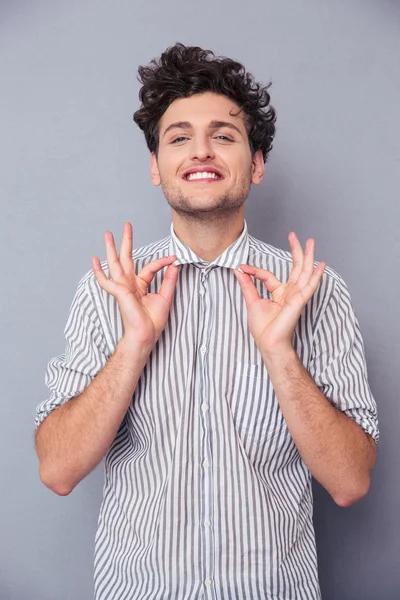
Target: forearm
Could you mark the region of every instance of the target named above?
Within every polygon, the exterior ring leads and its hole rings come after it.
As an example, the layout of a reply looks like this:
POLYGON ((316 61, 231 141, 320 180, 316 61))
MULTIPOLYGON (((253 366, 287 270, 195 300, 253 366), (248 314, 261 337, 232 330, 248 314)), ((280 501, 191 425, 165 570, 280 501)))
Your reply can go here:
POLYGON ((368 490, 371 472, 375 461, 375 451, 374 444, 357 424, 344 414, 334 408, 320 391, 296 355, 295 351, 292 349, 273 356, 263 355, 264 362, 269 373, 281 409, 291 435, 306 465, 311 473, 327 490, 339 505, 348 506, 364 496, 368 490))
POLYGON ((39 427, 36 433, 36 448, 40 463, 40 476, 44 484, 60 495, 67 495, 101 461, 113 441, 131 401, 136 386, 149 355, 150 349, 137 347, 133 341, 122 338, 104 367, 81 394, 52 412, 39 427))

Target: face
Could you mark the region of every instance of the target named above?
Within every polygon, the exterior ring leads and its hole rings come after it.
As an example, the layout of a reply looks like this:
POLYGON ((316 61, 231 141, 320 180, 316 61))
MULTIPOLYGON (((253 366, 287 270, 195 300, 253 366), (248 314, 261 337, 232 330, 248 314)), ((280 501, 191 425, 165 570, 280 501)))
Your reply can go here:
POLYGON ((258 184, 262 179, 264 171, 264 163, 261 150, 252 157, 243 116, 236 104, 226 97, 215 93, 208 92, 174 101, 162 116, 159 126, 159 141, 158 160, 152 152, 151 159, 151 170, 152 180, 155 185, 161 185, 165 196, 171 206, 179 215, 203 220, 223 218, 242 207, 249 193, 251 183, 258 184))

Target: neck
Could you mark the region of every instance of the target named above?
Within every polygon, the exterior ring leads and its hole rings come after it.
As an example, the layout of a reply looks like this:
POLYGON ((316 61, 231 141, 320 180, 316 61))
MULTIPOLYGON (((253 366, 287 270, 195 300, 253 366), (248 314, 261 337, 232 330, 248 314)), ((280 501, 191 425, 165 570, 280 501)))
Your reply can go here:
POLYGON ((244 216, 243 211, 233 214, 226 218, 214 219, 209 220, 189 219, 183 217, 172 211, 173 228, 176 236, 194 252, 198 257, 207 262, 211 262, 220 256, 242 233, 244 226, 244 216))

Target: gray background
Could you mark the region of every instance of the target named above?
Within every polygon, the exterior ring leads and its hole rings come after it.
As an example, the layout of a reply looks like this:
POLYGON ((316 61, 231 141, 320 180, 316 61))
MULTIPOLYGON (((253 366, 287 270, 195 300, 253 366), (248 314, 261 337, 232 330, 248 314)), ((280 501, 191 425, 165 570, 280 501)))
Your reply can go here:
POLYGON ((323 600, 397 600, 400 596, 400 496, 398 444, 399 404, 399 256, 400 121, 399 116, 400 67, 399 4, 387 1, 330 2, 258 0, 244 3, 230 0, 191 2, 72 0, 62 2, 17 0, 0 4, 0 155, 2 284, 0 322, 2 412, 0 441, 1 481, 0 508, 0 600, 85 600, 92 597, 93 545, 102 490, 101 466, 65 498, 56 496, 40 483, 33 443, 33 420, 36 405, 48 395, 43 376, 49 358, 64 351, 63 327, 79 278, 90 269, 93 254, 104 259, 103 232, 110 228, 119 244, 124 220, 133 223, 135 247, 147 244, 169 234, 170 210, 161 190, 152 186, 149 174, 149 155, 141 133, 131 119, 138 104, 137 68, 177 41, 200 46, 239 60, 264 83, 272 79, 271 99, 278 112, 278 132, 262 186, 254 186, 245 206, 250 234, 288 250, 287 234, 294 228, 304 244, 306 237, 316 237, 316 259, 325 261, 342 275, 349 287, 365 341, 371 388, 378 402, 381 434, 378 461, 368 496, 350 509, 339 509, 323 489, 315 485, 315 518, 323 600))

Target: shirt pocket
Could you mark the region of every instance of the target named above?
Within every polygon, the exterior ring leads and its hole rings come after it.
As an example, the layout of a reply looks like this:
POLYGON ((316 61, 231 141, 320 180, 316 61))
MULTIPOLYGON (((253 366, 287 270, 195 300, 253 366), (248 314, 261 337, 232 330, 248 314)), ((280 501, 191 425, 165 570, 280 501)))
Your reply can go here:
POLYGON ((233 380, 231 403, 232 414, 235 426, 242 440, 246 439, 254 443, 265 442, 287 431, 287 427, 269 376, 264 366, 248 363, 237 362, 235 374, 233 380))

